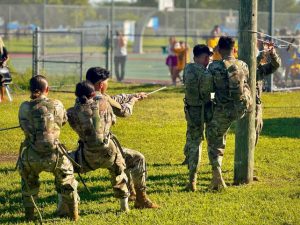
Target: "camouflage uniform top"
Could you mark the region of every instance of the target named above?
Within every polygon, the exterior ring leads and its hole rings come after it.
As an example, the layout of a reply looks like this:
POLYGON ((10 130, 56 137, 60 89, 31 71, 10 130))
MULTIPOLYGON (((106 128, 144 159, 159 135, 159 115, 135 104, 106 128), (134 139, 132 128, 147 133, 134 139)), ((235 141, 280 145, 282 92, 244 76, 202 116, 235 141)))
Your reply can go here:
POLYGON ((230 95, 228 74, 224 61, 225 60, 229 62, 238 66, 241 71, 242 71, 245 78, 245 82, 249 80, 249 72, 248 67, 246 63, 242 61, 230 56, 222 61, 217 60, 210 64, 208 70, 212 73, 214 85, 215 93, 215 100, 217 104, 219 103, 223 104, 231 102, 234 100, 230 95))
POLYGON ((69 122, 72 128, 76 131, 80 138, 80 140, 86 143, 86 147, 93 148, 99 144, 101 145, 108 140, 111 126, 116 123, 116 115, 122 117, 126 117, 132 115, 133 110, 133 106, 135 102, 131 99, 136 95, 129 95, 123 94, 112 97, 106 94, 102 94, 99 92, 97 92, 97 96, 93 98, 88 100, 85 104, 81 104, 78 100, 76 100, 75 106, 69 109, 68 112, 69 122), (81 116, 76 115, 80 112, 86 112, 81 116), (89 118, 92 118, 93 124, 89 123, 89 118), (84 120, 85 118, 88 122, 78 121, 79 120, 84 120), (83 123, 86 127, 82 127, 83 123))
POLYGON ((110 96, 106 94, 104 94, 112 107, 114 114, 119 117, 127 117, 132 115, 133 111, 133 107, 135 103, 136 102, 132 99, 135 97, 138 97, 134 94, 121 94, 113 96, 110 96))
POLYGON ((43 95, 31 101, 26 101, 21 104, 19 111, 19 122, 21 127, 24 132, 25 136, 25 144, 28 145, 38 152, 49 153, 57 147, 59 135, 60 135, 60 129, 67 121, 66 112, 62 103, 58 100, 52 100, 47 98, 47 97, 43 95))
POLYGON ((68 110, 68 116, 70 125, 75 131, 79 136, 80 140, 84 143, 85 147, 89 149, 97 149, 104 144, 108 142, 110 130, 111 126, 116 122, 116 118, 110 105, 105 96, 101 95, 98 95, 93 98, 88 99, 86 103, 80 103, 78 99, 76 99, 75 105, 68 110))
POLYGON ((277 53, 274 54, 270 53, 270 57, 269 58, 270 62, 262 65, 262 64, 259 63, 264 56, 262 53, 257 57, 257 62, 258 64, 256 74, 256 94, 257 100, 260 100, 261 94, 262 94, 263 80, 265 77, 273 73, 279 68, 281 64, 281 60, 277 53))
POLYGON ((183 76, 183 80, 185 87, 185 103, 190 106, 200 106, 204 104, 209 101, 210 101, 210 93, 213 92, 213 82, 212 77, 210 73, 203 65, 195 63, 190 63, 185 67, 183 76))

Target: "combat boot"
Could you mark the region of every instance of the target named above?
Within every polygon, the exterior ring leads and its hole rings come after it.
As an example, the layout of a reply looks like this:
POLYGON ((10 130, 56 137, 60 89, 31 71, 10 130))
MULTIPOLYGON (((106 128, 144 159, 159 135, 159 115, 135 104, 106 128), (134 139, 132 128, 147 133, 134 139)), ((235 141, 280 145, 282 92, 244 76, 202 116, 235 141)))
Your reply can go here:
POLYGON ((227 185, 226 185, 224 180, 222 176, 222 172, 220 167, 213 167, 212 175, 213 174, 212 180, 210 185, 210 189, 215 190, 219 190, 228 188, 227 187, 227 185))
POLYGON ((136 200, 134 206, 134 207, 138 209, 149 208, 160 208, 160 206, 155 203, 154 203, 148 198, 145 190, 137 190, 136 193, 136 200))
POLYGON ((121 198, 120 201, 120 210, 123 212, 129 212, 130 211, 129 208, 128 201, 128 197, 124 197, 126 198, 121 198))
POLYGON ((196 181, 194 181, 187 183, 187 184, 185 188, 186 192, 187 191, 195 192, 197 190, 196 185, 196 181))
POLYGON ((28 221, 33 221, 35 219, 34 214, 34 207, 25 207, 25 220, 28 221))
POLYGON ((135 201, 136 199, 136 193, 134 185, 130 174, 126 175, 131 178, 129 179, 128 183, 128 187, 130 195, 128 199, 130 201, 135 201))
POLYGON ((58 217, 68 217, 70 213, 69 210, 70 212, 68 204, 62 200, 62 195, 60 194, 58 194, 58 203, 57 207, 56 214, 58 217))
POLYGON ((134 189, 130 189, 130 195, 128 199, 130 201, 135 201, 136 199, 136 193, 134 189))
POLYGON ((70 203, 72 204, 68 204, 69 212, 69 218, 74 221, 75 221, 75 222, 79 220, 78 204, 79 203, 70 203))

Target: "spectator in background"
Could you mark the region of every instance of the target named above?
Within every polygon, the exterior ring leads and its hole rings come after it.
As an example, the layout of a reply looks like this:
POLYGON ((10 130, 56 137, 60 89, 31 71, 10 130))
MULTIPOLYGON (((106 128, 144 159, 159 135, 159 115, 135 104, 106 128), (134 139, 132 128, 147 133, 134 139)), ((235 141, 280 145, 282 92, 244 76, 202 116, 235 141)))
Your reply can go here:
POLYGON ((296 30, 296 31, 294 35, 295 42, 294 40, 295 47, 291 47, 292 55, 292 64, 290 68, 291 79, 291 83, 293 87, 297 86, 296 81, 296 80, 300 79, 300 30, 296 30))
POLYGON ((176 43, 176 38, 173 36, 169 37, 168 55, 166 59, 166 65, 168 66, 173 85, 176 85, 176 69, 178 62, 177 56, 175 52, 174 53, 175 46, 177 42, 176 43))
MULTIPOLYGON (((285 48, 279 48, 278 50, 280 58, 281 58, 282 64, 281 63, 283 71, 284 70, 285 86, 288 86, 287 81, 288 81, 288 77, 290 72, 291 60, 291 54, 289 50, 285 48)), ((287 28, 283 28, 279 30, 280 39, 287 41, 291 41, 289 37, 287 36, 290 36, 290 33, 287 28)))
POLYGON ((179 41, 179 43, 176 43, 174 49, 174 51, 177 57, 177 64, 174 75, 175 81, 175 85, 177 77, 182 83, 182 79, 180 75, 181 72, 184 68, 187 62, 188 64, 189 60, 189 48, 188 44, 183 41, 179 41))
POLYGON ((127 40, 123 33, 118 31, 116 31, 116 36, 114 40, 114 58, 115 72, 117 79, 117 81, 121 82, 124 78, 125 74, 125 65, 127 57, 127 40))
POLYGON ((213 49, 214 54, 213 55, 213 60, 221 60, 221 55, 219 54, 217 45, 220 37, 222 34, 221 30, 219 26, 220 25, 215 25, 212 31, 211 32, 211 36, 207 41, 207 45, 208 47, 213 49))
MULTIPOLYGON (((6 67, 7 65, 7 63, 9 59, 9 57, 7 49, 5 47, 2 37, 0 37, 0 68, 2 67, 6 67)), ((1 93, 0 97, 0 101, 1 103, 4 99, 4 91, 5 89, 3 85, 3 78, 0 74, 0 93, 1 93)))

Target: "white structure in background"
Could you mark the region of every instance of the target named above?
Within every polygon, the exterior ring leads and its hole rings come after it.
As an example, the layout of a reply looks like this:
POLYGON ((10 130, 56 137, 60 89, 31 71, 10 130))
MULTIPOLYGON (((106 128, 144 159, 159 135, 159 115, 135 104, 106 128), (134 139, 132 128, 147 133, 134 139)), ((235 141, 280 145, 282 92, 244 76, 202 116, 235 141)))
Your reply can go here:
POLYGON ((159 12, 160 11, 174 11, 174 0, 159 0, 158 5, 159 12))
POLYGON ((123 27, 122 30, 125 36, 127 36, 127 38, 128 40, 133 42, 135 38, 135 25, 136 21, 129 20, 125 20, 123 23, 123 27))

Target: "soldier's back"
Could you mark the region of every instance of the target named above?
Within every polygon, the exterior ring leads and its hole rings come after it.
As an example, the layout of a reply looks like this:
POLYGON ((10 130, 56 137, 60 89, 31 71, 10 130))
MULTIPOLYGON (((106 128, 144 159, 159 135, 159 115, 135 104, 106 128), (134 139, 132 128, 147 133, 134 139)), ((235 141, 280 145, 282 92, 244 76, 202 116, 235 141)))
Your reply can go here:
POLYGON ((199 106, 203 104, 203 102, 206 102, 210 100, 210 93, 213 92, 213 84, 212 77, 209 71, 202 65, 195 63, 190 63, 185 67, 184 74, 183 79, 184 77, 185 93, 185 98, 186 104, 190 105, 191 106, 199 106))

